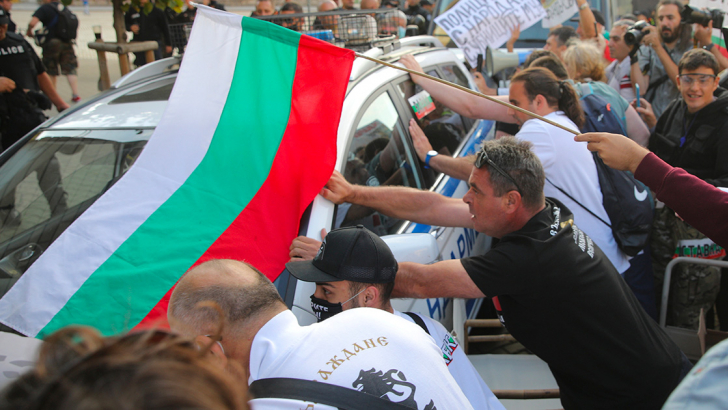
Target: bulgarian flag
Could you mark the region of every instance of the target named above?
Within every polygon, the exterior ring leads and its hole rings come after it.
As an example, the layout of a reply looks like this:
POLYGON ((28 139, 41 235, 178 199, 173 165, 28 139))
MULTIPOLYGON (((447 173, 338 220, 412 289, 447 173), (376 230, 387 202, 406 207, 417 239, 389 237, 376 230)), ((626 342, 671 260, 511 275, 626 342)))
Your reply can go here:
POLYGON ((337 127, 355 53, 272 24, 199 6, 188 45, 168 106, 147 146, 129 172, 83 214, 49 248, 0 301, 0 321, 26 335, 41 338, 65 326, 75 324, 94 326, 107 336, 166 319, 166 302, 174 285, 188 269, 207 260, 219 258, 246 260, 274 281, 287 263, 290 243, 297 234, 301 215, 330 177, 335 163, 337 127))

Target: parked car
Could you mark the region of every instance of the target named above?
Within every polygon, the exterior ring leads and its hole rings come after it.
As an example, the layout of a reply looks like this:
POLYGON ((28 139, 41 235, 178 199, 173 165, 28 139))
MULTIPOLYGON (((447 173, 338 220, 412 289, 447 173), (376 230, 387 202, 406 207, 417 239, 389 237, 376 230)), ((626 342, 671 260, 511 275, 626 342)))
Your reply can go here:
MULTIPOLYGON (((133 71, 116 82, 110 90, 42 124, 0 156, 0 296, 5 294, 19 278, 67 227, 131 167, 153 133, 165 109, 182 60, 177 57, 158 61, 133 71)), ((462 197, 468 188, 466 182, 439 175, 424 167, 414 151, 406 124, 415 117, 431 138, 436 149, 443 148, 456 157, 473 153, 483 140, 492 136, 492 122, 468 119, 450 111, 437 101, 427 104, 426 112, 412 110, 413 100, 426 100, 430 96, 413 83, 407 73, 358 58, 354 63, 339 125, 337 169, 353 183, 400 185, 432 190, 453 197, 462 197), (385 168, 378 160, 382 149, 392 153, 397 160, 385 168)), ((399 259, 431 262, 438 259, 460 258, 489 249, 490 239, 470 229, 432 227, 387 217, 371 210, 356 209, 347 205, 336 206, 318 196, 301 221, 301 233, 316 237, 320 229, 361 224, 387 239, 399 259)), ((395 63, 405 53, 412 53, 429 74, 475 89, 471 76, 455 55, 432 37, 421 36, 408 38, 367 51, 367 55, 395 63)), ((315 286, 284 274, 275 283, 302 323, 314 322, 309 300, 315 286)), ((396 301, 395 309, 424 313, 453 329, 453 300, 435 299, 396 301)), ((458 301, 457 321, 477 315, 481 300, 458 301)))

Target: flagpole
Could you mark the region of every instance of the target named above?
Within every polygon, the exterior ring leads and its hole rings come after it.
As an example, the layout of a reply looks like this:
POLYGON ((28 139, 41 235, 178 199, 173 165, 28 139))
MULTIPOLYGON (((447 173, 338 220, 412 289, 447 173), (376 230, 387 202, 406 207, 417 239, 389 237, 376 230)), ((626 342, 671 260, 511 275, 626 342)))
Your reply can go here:
POLYGON ((399 70, 407 72, 414 75, 418 75, 431 80, 447 85, 476 96, 481 97, 532 117, 543 121, 549 124, 579 136, 581 132, 575 131, 551 120, 529 111, 492 97, 448 81, 420 72, 403 67, 397 66, 375 58, 364 55, 359 53, 355 53, 356 56, 383 65, 399 70))

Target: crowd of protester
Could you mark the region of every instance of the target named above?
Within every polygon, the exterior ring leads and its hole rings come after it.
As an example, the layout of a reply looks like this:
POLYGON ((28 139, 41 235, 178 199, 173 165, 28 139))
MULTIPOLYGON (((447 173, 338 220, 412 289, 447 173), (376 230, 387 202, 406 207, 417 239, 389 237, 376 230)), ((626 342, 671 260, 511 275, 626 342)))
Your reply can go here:
MULTIPOLYGON (((446 329, 428 318, 393 310, 392 297, 490 297, 500 320, 521 343, 547 363, 559 386, 563 408, 720 408, 728 343, 719 344, 694 366, 655 320, 666 264, 676 256, 723 259, 728 241, 728 193, 718 188, 728 186, 728 92, 719 85, 718 73, 728 65, 723 49, 712 43, 712 24, 691 26, 682 21, 683 4, 676 0, 662 0, 655 9, 620 17, 608 33, 604 17, 584 0, 577 0, 579 25, 557 27, 551 30, 543 50, 534 50, 510 80, 510 89, 488 89, 481 72, 474 76, 481 91, 575 131, 577 135, 505 106, 413 74, 412 81, 449 109, 465 117, 498 121, 496 139, 485 142, 477 155, 461 158, 438 154, 425 131, 412 120, 409 129, 417 156, 431 169, 469 182, 470 189, 461 200, 414 188, 359 185, 335 171, 321 195, 333 202, 354 204, 388 216, 430 225, 468 227, 498 240, 486 254, 425 265, 398 262, 380 237, 361 226, 336 227, 319 241, 301 236, 293 241, 288 269, 299 280, 317 283, 310 304, 320 323, 301 327, 270 281, 254 267, 241 261, 212 260, 186 272, 171 295, 168 317, 172 333, 150 331, 109 338, 83 328, 66 328, 49 337, 34 368, 0 393, 0 408, 115 408, 113 403, 126 402, 125 408, 181 408, 244 409, 248 402, 256 409, 302 408, 313 403, 340 408, 387 408, 393 401, 412 408, 503 408, 446 329), (593 151, 609 167, 630 172, 651 190, 655 205, 649 241, 640 252, 629 253, 616 242, 605 205, 593 151), (618 131, 586 128, 599 123, 585 102, 592 94, 614 116, 618 131), (624 37, 639 32, 641 40, 634 45, 624 37)), ((685 264, 674 270, 667 323, 697 330, 702 310, 718 317, 721 330, 728 331, 728 272, 701 265, 685 264)), ((336 30, 338 15, 318 15, 314 22, 300 18, 302 6, 289 1, 277 9, 271 0, 257 0, 253 16, 292 15, 278 22, 291 30, 336 30)), ((169 21, 188 22, 194 18, 194 5, 177 15, 127 15, 127 27, 137 35, 150 29, 169 53, 169 21)), ((407 0, 398 28, 431 20, 431 0, 407 0)), ((320 11, 355 10, 353 0, 323 0, 320 11)), ((362 0, 361 9, 400 8, 397 0, 362 0)), ((414 72, 424 71, 411 55, 399 61, 414 72)), ((0 8, 0 27, 11 20, 0 8)), ((378 24, 379 32, 402 33, 378 24)), ((515 27, 507 49, 519 38, 515 27)), ((49 81, 39 74, 40 89, 49 81)))

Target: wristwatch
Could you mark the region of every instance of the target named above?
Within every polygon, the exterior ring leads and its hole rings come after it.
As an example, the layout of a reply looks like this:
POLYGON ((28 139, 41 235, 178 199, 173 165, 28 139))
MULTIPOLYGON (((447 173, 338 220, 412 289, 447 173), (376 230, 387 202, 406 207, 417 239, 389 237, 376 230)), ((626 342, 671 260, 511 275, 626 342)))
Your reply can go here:
POLYGON ((434 150, 430 150, 426 155, 425 164, 425 169, 430 169, 429 163, 430 163, 431 158, 438 155, 440 153, 439 152, 434 150))
POLYGON ((711 44, 708 44, 704 46, 703 45, 703 49, 707 51, 711 51, 715 44, 713 43, 709 43, 711 44))
POLYGON ((588 8, 589 8, 589 3, 586 2, 580 6, 579 7, 580 11, 581 10, 588 8))

